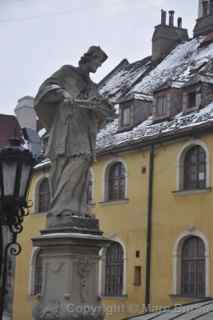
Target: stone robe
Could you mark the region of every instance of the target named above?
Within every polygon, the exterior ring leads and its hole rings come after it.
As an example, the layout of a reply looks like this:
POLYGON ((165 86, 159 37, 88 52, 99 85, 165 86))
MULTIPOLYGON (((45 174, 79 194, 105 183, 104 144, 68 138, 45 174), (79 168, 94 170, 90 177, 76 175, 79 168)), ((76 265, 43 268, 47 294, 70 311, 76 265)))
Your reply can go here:
POLYGON ((87 212, 87 182, 89 174, 89 169, 95 157, 95 152, 96 138, 98 127, 103 124, 105 116, 101 110, 94 106, 93 110, 80 108, 75 102, 65 101, 60 89, 66 90, 73 99, 81 99, 86 100, 91 97, 99 96, 96 85, 92 82, 90 78, 79 72, 79 70, 71 66, 63 66, 41 85, 35 100, 35 109, 41 121, 49 133, 49 140, 46 152, 46 156, 50 159, 52 164, 50 174, 51 206, 49 215, 76 215, 85 216, 87 212))

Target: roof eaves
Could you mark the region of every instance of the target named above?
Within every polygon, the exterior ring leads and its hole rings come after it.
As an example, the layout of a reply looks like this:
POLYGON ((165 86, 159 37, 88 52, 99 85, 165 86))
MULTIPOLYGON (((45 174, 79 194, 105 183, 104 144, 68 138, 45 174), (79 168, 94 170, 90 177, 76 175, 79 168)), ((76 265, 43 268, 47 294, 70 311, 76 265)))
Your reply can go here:
POLYGON ((115 146, 111 146, 101 150, 97 150, 97 157, 100 157, 109 154, 118 152, 122 152, 132 150, 139 148, 144 148, 154 144, 158 144, 171 141, 173 139, 179 139, 188 136, 195 136, 201 133, 208 132, 213 132, 213 123, 212 121, 210 122, 204 123, 196 125, 193 127, 188 127, 179 129, 172 132, 168 132, 155 135, 147 137, 144 137, 136 141, 126 141, 120 144, 115 146))

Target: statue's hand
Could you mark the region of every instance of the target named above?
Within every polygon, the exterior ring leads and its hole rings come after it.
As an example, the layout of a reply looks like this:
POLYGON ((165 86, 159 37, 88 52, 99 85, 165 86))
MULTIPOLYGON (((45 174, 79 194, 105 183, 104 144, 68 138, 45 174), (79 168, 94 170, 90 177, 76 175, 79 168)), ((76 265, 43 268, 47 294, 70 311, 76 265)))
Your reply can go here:
POLYGON ((106 118, 110 119, 114 119, 116 117, 114 108, 112 104, 108 101, 109 100, 103 97, 99 96, 98 97, 94 97, 90 98, 91 103, 94 107, 95 110, 100 113, 106 118))
POLYGON ((73 103, 74 101, 73 97, 65 90, 64 89, 60 89, 60 94, 62 95, 63 101, 63 102, 68 103, 73 103))
POLYGON ((97 106, 98 105, 102 106, 107 105, 109 105, 108 100, 100 96, 93 96, 95 97, 90 97, 88 100, 88 101, 97 106))

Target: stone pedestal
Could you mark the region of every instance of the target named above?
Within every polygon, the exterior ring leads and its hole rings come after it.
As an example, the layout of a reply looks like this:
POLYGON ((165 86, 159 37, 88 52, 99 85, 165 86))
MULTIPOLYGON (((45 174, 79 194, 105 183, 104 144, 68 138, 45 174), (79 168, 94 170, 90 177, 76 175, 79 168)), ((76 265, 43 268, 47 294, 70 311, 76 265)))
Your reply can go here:
POLYGON ((33 246, 40 248, 39 254, 41 263, 42 277, 40 292, 38 299, 38 303, 33 307, 33 320, 90 320, 98 319, 103 320, 104 314, 100 299, 98 295, 98 273, 99 253, 100 249, 108 245, 109 241, 101 235, 100 229, 94 227, 97 222, 85 220, 77 223, 78 227, 85 233, 73 232, 76 224, 68 224, 62 227, 59 223, 53 223, 52 228, 50 223, 48 229, 41 232, 41 236, 33 239, 33 246), (93 233, 89 234, 90 227, 93 233))

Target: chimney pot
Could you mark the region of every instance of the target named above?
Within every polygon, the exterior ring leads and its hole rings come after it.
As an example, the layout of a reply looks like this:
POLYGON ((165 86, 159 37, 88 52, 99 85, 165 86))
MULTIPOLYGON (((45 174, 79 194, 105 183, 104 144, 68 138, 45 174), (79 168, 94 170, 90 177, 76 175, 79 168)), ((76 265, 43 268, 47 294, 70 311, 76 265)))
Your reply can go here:
POLYGON ((170 10, 169 13, 169 25, 170 27, 174 27, 174 17, 175 11, 174 10, 170 10))
POLYGON ((166 25, 166 20, 167 12, 165 10, 161 9, 161 25, 166 25))
POLYGON ((182 17, 178 17, 177 22, 178 28, 180 28, 181 30, 182 26, 182 17))

